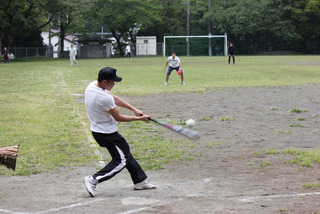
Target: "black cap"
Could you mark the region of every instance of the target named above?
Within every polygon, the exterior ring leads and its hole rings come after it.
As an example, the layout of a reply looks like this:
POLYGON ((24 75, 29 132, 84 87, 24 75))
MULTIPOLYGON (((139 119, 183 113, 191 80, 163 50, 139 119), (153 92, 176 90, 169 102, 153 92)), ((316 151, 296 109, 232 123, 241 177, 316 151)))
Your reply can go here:
POLYGON ((104 68, 99 71, 98 78, 99 81, 106 80, 111 80, 116 82, 120 82, 122 79, 121 77, 117 76, 116 72, 117 70, 113 68, 109 67, 106 67, 104 68))

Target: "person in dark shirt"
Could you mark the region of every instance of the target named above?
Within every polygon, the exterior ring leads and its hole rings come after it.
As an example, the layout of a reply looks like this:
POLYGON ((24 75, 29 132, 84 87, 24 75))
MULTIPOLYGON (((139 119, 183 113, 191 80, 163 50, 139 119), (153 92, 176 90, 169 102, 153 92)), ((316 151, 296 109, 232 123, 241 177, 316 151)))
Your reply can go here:
POLYGON ((235 64, 235 55, 234 57, 235 51, 234 50, 233 43, 230 43, 228 50, 228 54, 229 58, 228 57, 228 62, 230 65, 231 56, 233 60, 233 64, 235 64))
POLYGON ((3 53, 4 61, 6 64, 8 62, 9 64, 9 52, 5 46, 4 49, 3 53))

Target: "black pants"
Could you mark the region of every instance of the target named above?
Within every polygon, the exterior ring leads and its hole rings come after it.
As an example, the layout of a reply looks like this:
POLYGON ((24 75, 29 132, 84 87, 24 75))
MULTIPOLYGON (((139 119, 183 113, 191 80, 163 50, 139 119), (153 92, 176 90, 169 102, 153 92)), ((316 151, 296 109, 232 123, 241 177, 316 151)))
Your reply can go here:
POLYGON ((131 56, 131 52, 127 52, 126 57, 127 58, 129 58, 130 60, 131 56))
POLYGON ((8 62, 9 63, 10 62, 8 57, 4 57, 4 62, 7 63, 8 62))
POLYGON ((110 134, 104 134, 100 133, 92 132, 93 136, 97 142, 101 147, 106 147, 111 155, 112 159, 105 167, 93 175, 94 180, 95 178, 100 183, 110 179, 118 173, 125 167, 126 167, 130 174, 134 184, 144 181, 147 177, 145 173, 140 166, 131 153, 129 146, 126 140, 117 132, 110 134))
POLYGON ((233 64, 235 64, 235 56, 233 55, 229 55, 228 63, 230 64, 231 56, 233 59, 233 64))

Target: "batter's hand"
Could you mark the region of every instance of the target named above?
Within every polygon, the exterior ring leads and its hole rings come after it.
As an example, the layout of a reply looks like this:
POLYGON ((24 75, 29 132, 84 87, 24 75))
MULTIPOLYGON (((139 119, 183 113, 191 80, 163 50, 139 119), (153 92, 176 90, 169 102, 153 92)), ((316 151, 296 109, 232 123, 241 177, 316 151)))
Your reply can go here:
POLYGON ((137 109, 134 109, 133 111, 134 113, 137 117, 145 115, 144 114, 141 110, 137 109))
POLYGON ((151 118, 151 116, 149 115, 144 115, 140 117, 142 121, 149 122, 149 118, 151 118))

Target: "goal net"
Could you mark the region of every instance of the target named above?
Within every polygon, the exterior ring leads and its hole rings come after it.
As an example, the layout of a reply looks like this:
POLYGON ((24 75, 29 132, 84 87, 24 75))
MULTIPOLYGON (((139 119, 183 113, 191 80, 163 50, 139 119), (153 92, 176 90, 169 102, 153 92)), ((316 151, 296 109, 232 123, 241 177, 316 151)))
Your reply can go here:
POLYGON ((194 56, 220 56, 227 55, 227 35, 210 35, 212 36, 206 35, 196 36, 164 36, 164 40, 163 55, 164 57, 170 55, 172 51, 177 52, 177 55, 194 56))

